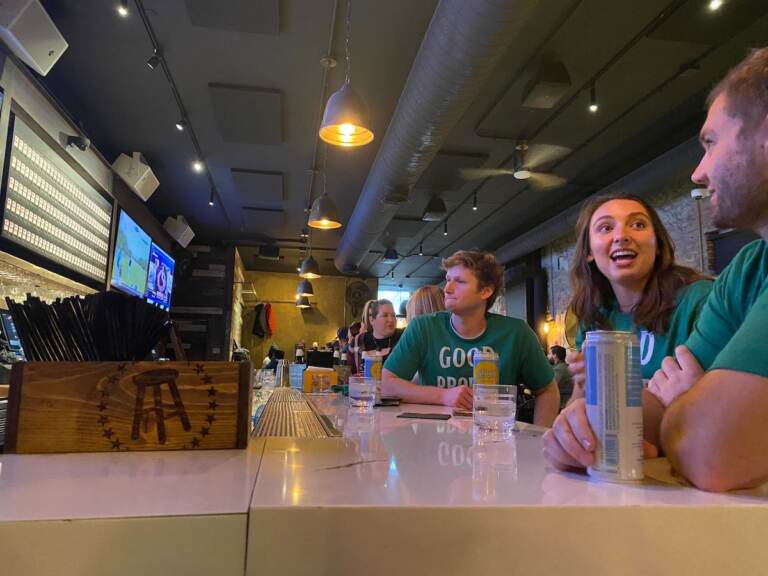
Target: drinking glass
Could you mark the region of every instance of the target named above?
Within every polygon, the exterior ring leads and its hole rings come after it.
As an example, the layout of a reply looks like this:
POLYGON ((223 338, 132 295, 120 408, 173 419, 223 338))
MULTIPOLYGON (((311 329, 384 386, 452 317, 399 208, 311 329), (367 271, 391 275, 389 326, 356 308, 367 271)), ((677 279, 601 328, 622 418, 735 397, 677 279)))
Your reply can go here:
POLYGON ((356 408, 361 412, 372 412, 374 407, 377 382, 375 379, 366 377, 353 376, 349 378, 348 392, 350 408, 356 408))
POLYGON ((475 385, 473 389, 473 418, 474 426, 481 431, 488 433, 493 437, 500 439, 509 438, 513 433, 516 417, 517 385, 475 385))

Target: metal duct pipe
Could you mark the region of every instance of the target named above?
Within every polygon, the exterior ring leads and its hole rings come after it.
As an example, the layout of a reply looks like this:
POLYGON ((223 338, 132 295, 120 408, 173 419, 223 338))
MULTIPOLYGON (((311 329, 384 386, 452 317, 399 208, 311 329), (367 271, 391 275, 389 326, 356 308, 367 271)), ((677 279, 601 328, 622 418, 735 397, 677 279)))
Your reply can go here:
POLYGON ((642 197, 659 190, 662 186, 676 179, 690 176, 701 157, 701 148, 697 138, 691 138, 639 168, 612 184, 527 232, 508 242, 496 250, 495 254, 498 262, 504 264, 522 257, 573 231, 582 205, 593 196, 598 195, 621 193, 633 194, 642 197))
POLYGON ((354 272, 396 213, 400 204, 408 200, 411 190, 438 151, 452 129, 468 108, 514 39, 517 32, 526 22, 538 0, 441 0, 434 13, 389 126, 337 250, 334 264, 342 272, 354 272))

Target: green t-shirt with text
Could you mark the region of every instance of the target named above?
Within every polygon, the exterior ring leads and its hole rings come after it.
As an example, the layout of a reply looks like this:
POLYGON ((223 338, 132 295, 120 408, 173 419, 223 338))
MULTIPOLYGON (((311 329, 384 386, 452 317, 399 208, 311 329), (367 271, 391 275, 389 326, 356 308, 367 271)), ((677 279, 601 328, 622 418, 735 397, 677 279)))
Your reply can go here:
POLYGON ((764 240, 756 240, 741 249, 715 282, 712 292, 705 304, 687 344, 704 369, 728 369, 768 377, 768 354, 766 348, 768 329, 768 243, 764 240))
POLYGON ((523 320, 492 314, 486 315, 487 327, 482 335, 473 339, 465 339, 456 334, 451 325, 449 312, 439 312, 434 314, 417 317, 409 324, 397 345, 383 366, 400 378, 410 381, 418 371, 421 384, 447 388, 470 384, 473 373, 472 359, 476 350, 493 351, 499 355, 500 384, 523 384, 534 391, 545 387, 553 380, 553 372, 534 333, 523 320))
MULTIPOLYGON (((676 304, 670 318, 669 330, 664 334, 657 333, 635 325, 631 313, 622 313, 615 308, 608 314, 608 321, 612 330, 633 332, 638 336, 640 343, 641 372, 643 379, 650 379, 661 366, 662 359, 667 356, 674 356, 674 350, 678 345, 685 344, 693 330, 694 325, 712 289, 713 284, 712 280, 701 280, 682 287, 678 290, 676 304)), ((582 347, 584 327, 580 327, 577 337, 577 348, 582 347)))

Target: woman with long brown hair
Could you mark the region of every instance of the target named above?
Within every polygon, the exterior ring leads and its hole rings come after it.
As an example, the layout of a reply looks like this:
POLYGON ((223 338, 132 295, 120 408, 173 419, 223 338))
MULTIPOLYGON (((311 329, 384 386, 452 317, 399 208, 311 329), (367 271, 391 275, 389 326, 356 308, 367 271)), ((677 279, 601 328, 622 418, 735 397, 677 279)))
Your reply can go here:
MULTIPOLYGON (((581 322, 576 346, 580 348, 583 334, 591 330, 614 330, 633 331, 640 337, 642 377, 649 380, 660 367, 664 356, 674 356, 675 347, 685 342, 712 287, 712 280, 696 270, 676 263, 673 242, 657 213, 645 200, 634 196, 617 195, 595 198, 582 208, 576 227, 576 247, 570 274, 572 294, 570 306, 581 322)), ((584 369, 581 353, 570 353, 568 362, 574 377, 574 398, 583 395, 584 369)))

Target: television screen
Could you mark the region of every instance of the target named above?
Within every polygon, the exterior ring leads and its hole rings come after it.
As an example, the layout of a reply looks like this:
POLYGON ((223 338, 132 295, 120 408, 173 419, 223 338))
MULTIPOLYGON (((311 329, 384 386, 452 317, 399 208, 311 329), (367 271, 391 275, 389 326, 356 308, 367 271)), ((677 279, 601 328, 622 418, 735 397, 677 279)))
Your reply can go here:
POLYGON ((146 298, 149 303, 153 303, 166 310, 170 307, 171 296, 173 284, 174 266, 174 259, 152 241, 149 258, 149 264, 146 288, 146 298))
POLYGON ((3 332, 8 342, 9 347, 20 359, 24 360, 25 358, 20 339, 10 312, 6 311, 0 312, 0 317, 2 321, 2 326, 3 332))
POLYGON ((112 286, 127 293, 141 297, 145 295, 151 239, 128 215, 125 211, 121 210, 116 237, 111 282, 112 286))

